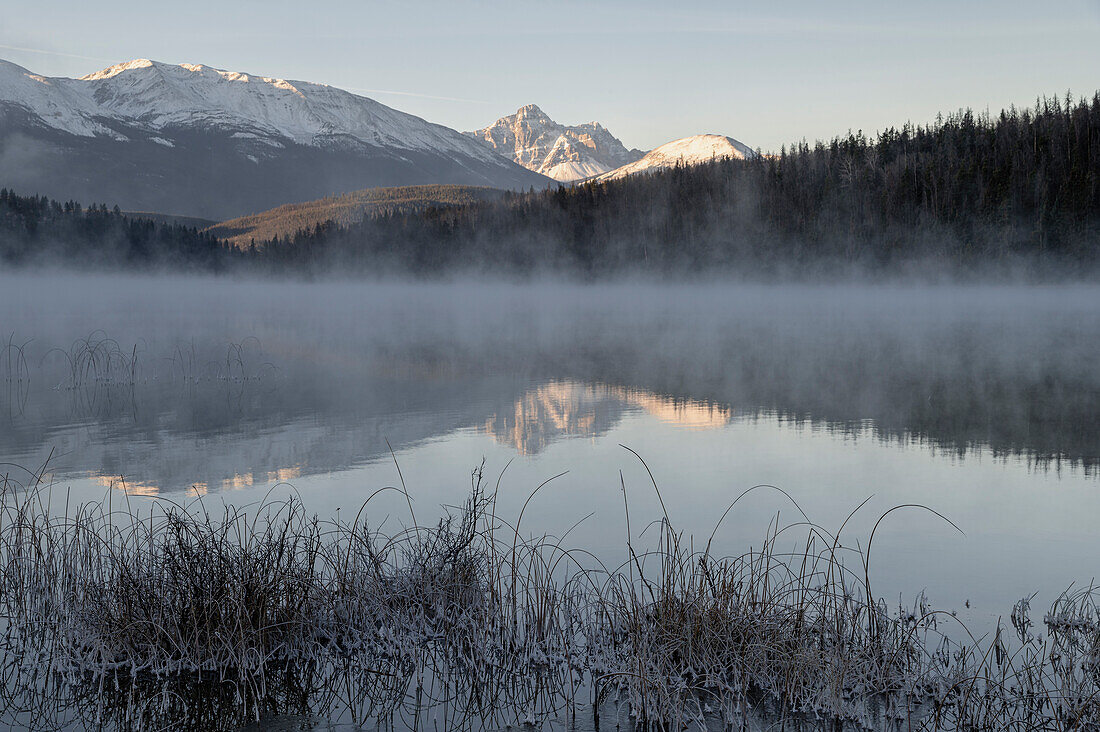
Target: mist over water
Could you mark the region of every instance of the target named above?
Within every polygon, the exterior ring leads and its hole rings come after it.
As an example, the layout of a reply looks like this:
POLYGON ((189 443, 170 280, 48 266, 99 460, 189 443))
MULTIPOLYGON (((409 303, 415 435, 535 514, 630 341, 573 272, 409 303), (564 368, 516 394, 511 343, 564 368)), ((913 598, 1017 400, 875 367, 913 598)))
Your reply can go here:
MULTIPOLYGON (((1 278, 0 332, 11 335, 0 360, 0 460, 33 468, 47 463, 56 489, 96 498, 108 490, 180 500, 197 494, 243 504, 294 488, 313 512, 355 511, 375 489, 399 481, 394 456, 423 516, 464 500, 471 470, 483 460, 494 479, 504 470, 500 506, 515 515, 538 483, 569 470, 533 501, 524 522, 531 532, 560 534, 591 513, 569 536, 569 543, 606 553, 620 552, 626 532, 619 472, 628 489, 635 534, 661 511, 645 467, 619 443, 638 451, 654 474, 677 527, 705 538, 729 502, 756 483, 782 487, 818 523, 835 529, 863 499, 875 496, 849 526, 852 541, 865 538, 878 515, 895 504, 922 503, 950 517, 967 535, 924 513, 895 514, 877 539, 873 566, 885 590, 911 598, 924 588, 942 606, 995 618, 1020 597, 1089 579, 1097 545, 1090 519, 1100 508, 1100 369, 1100 288, 1092 286, 692 285, 455 282, 442 284, 288 283, 197 278, 24 275, 1 278)), ((777 491, 760 490, 746 498, 717 534, 732 553, 759 542, 769 521, 798 519, 796 508, 777 491)), ((371 504, 377 523, 406 521, 403 504, 383 496, 371 504)))

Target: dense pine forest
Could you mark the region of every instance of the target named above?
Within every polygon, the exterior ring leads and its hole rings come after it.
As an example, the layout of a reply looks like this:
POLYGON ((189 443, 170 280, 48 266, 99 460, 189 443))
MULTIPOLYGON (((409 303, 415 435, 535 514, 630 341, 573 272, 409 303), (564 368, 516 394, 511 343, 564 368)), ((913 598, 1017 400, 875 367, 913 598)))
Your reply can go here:
POLYGON ((0 202, 0 256, 9 261, 41 259, 43 252, 67 258, 101 251, 124 263, 179 262, 202 268, 245 266, 273 272, 395 272, 425 274, 486 270, 520 273, 551 271, 591 276, 619 272, 751 271, 785 273, 847 267, 893 270, 932 262, 976 270, 999 264, 1080 268, 1096 264, 1100 254, 1100 92, 1089 99, 1051 98, 995 116, 959 112, 925 126, 892 127, 871 138, 859 132, 812 145, 803 142, 772 155, 741 161, 725 160, 603 183, 591 183, 413 212, 389 211, 346 226, 332 221, 233 251, 208 236, 191 230, 130 220, 101 208, 88 209, 7 195, 0 202))
POLYGON ((246 257, 213 236, 183 225, 130 216, 101 204, 85 207, 72 201, 63 203, 39 196, 20 196, 6 189, 0 189, 0 262, 10 265, 34 265, 112 268, 147 268, 151 267, 207 271, 222 269, 246 257))

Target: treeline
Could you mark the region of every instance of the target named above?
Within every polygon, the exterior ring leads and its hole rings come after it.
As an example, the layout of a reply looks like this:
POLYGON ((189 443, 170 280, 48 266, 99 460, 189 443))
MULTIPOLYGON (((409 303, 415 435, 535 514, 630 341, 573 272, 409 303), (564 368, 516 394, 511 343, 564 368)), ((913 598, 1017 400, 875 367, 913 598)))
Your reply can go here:
POLYGON ((721 161, 609 182, 510 196, 504 201, 433 210, 417 215, 383 215, 352 226, 318 226, 292 237, 263 243, 260 256, 275 268, 338 265, 343 269, 437 272, 474 267, 523 272, 541 269, 570 270, 590 274, 629 270, 657 272, 747 268, 780 271, 834 264, 889 268, 916 262, 946 262, 956 266, 980 268, 998 262, 1093 264, 1100 249, 1100 96, 1089 99, 1043 99, 1032 109, 1006 111, 995 117, 964 111, 926 125, 887 129, 872 139, 859 132, 812 146, 803 142, 772 156, 743 161, 721 161))
POLYGON ((203 233, 192 227, 124 215, 117 207, 109 210, 105 204, 85 206, 71 201, 63 203, 40 196, 20 196, 6 189, 0 189, 0 262, 9 265, 57 265, 98 268, 155 267, 209 271, 217 271, 241 262, 247 255, 232 248, 212 235, 203 233))

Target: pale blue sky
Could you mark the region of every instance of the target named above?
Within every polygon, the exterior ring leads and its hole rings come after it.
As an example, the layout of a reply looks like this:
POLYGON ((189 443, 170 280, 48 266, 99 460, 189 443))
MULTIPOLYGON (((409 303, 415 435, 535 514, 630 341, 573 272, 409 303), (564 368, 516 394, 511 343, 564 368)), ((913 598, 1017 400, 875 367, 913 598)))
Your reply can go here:
POLYGON ((462 130, 481 127, 527 103, 537 103, 556 120, 568 124, 598 120, 631 147, 649 148, 672 139, 702 132, 724 133, 765 151, 804 137, 811 141, 858 128, 870 131, 909 120, 922 122, 964 106, 995 111, 1010 104, 1027 105, 1043 93, 1091 94, 1100 88, 1100 0, 1033 2, 753 2, 500 2, 427 2, 387 0, 274 0, 158 2, 154 0, 42 0, 18 5, 8 0, 0 15, 0 56, 45 75, 79 76, 115 62, 144 57, 175 63, 190 62, 264 75, 326 83, 363 93, 392 106, 462 130))

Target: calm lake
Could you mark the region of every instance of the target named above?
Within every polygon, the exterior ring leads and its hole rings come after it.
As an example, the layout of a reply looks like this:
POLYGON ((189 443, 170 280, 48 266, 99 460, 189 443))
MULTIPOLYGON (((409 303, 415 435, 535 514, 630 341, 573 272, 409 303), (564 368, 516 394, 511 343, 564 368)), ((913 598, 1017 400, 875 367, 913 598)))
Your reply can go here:
MULTIPOLYGON (((731 554, 759 545, 771 523, 804 521, 794 501, 811 520, 834 531, 865 500, 844 531, 845 542, 863 547, 877 518, 894 505, 921 503, 960 527, 917 507, 891 513, 875 536, 870 569, 878 590, 893 606, 925 591, 935 607, 990 625, 1021 597, 1037 592, 1039 608, 1072 583, 1091 582, 1100 549, 1100 288, 1090 286, 773 286, 730 284, 670 285, 276 283, 194 278, 11 275, 1 278, 0 457, 13 480, 43 467, 57 505, 108 497, 118 505, 159 500, 250 503, 296 491, 311 512, 353 514, 377 489, 404 481, 422 524, 465 499, 478 464, 500 485, 499 512, 514 518, 539 484, 560 474, 530 501, 521 533, 554 535, 603 557, 622 559, 626 538, 623 484, 635 542, 661 510, 648 465, 675 527, 704 542, 730 503, 753 485, 771 485, 748 493, 720 524, 714 541, 731 554)), ((398 527, 411 521, 404 498, 385 491, 368 504, 371 526, 398 527)))

